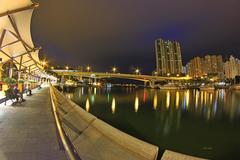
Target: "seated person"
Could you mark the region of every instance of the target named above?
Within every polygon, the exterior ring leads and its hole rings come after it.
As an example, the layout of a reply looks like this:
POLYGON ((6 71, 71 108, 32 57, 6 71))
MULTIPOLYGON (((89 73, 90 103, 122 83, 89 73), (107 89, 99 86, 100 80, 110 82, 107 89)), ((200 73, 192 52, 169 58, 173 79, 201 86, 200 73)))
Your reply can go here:
POLYGON ((22 103, 23 102, 26 100, 23 98, 23 95, 16 86, 13 91, 17 101, 19 101, 19 97, 20 98, 22 103))

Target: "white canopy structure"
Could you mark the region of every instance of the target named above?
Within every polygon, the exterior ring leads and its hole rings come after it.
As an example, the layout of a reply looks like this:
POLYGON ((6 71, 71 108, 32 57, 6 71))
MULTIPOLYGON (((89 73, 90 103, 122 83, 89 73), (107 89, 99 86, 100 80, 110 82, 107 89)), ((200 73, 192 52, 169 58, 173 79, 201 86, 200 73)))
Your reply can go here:
POLYGON ((39 75, 43 69, 42 64, 41 64, 38 56, 38 52, 40 48, 36 48, 33 43, 30 29, 31 19, 34 8, 38 7, 38 4, 33 2, 30 0, 0 0, 0 57, 2 61, 0 63, 4 63, 11 60, 17 67, 19 71, 27 70, 27 72, 32 74, 39 75))

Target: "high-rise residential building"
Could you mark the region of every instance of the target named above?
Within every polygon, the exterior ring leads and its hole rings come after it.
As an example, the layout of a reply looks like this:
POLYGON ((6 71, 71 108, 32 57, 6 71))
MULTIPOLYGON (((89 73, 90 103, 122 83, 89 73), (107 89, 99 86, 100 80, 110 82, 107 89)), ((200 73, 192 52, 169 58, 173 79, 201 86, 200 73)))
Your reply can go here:
POLYGON ((199 57, 194 57, 188 64, 188 74, 193 77, 197 77, 202 76, 203 73, 202 72, 201 58, 199 57))
POLYGON ((225 76, 226 78, 230 78, 231 79, 236 77, 234 76, 239 76, 240 74, 240 60, 236 58, 231 55, 229 59, 229 60, 224 63, 224 70, 225 76))
POLYGON ((220 55, 207 55, 202 58, 200 57, 194 57, 193 60, 192 58, 188 64, 188 74, 193 77, 200 77, 211 74, 216 75, 220 77, 222 77, 224 71, 223 70, 223 63, 222 56, 220 55))
POLYGON ((174 41, 165 41, 162 39, 157 39, 155 42, 156 60, 156 68, 158 75, 178 74, 182 73, 182 61, 180 45, 178 42, 174 41))
POLYGON ((218 55, 217 58, 217 72, 220 74, 224 72, 223 66, 224 68, 224 64, 223 60, 222 55, 218 55))

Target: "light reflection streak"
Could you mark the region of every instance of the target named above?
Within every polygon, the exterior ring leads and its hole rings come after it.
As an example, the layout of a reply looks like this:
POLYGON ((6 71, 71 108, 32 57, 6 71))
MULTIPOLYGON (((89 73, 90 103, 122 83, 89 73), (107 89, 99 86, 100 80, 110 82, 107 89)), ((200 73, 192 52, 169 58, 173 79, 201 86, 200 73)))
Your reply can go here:
POLYGON ((168 109, 170 105, 170 91, 167 91, 166 104, 166 108, 168 109))
POLYGON ((147 97, 147 93, 146 89, 144 89, 143 96, 143 101, 145 104, 147 97))
POLYGON ((137 112, 138 112, 139 106, 139 99, 137 95, 136 94, 134 106, 134 111, 137 112))
POLYGON ((196 91, 195 104, 195 108, 198 108, 198 104, 199 96, 199 91, 197 89, 196 91))
POLYGON ((179 92, 177 90, 176 95, 176 109, 180 108, 179 107, 179 92))
POLYGON ((112 113, 113 114, 115 114, 116 106, 115 97, 113 97, 112 102, 112 107, 111 105, 112 113))
POLYGON ((212 105, 213 99, 213 95, 214 94, 210 93, 210 98, 209 103, 210 101, 210 107, 212 105))
POLYGON ((200 94, 201 98, 201 106, 203 106, 204 96, 203 97, 203 92, 202 91, 200 92, 201 96, 200 94))
POLYGON ((186 95, 186 106, 187 110, 189 106, 189 99, 190 95, 189 90, 187 90, 186 95))
POLYGON ((153 103, 153 107, 155 111, 157 107, 157 102, 158 104, 157 99, 157 92, 155 92, 154 94, 153 103))
POLYGON ((86 106, 86 110, 88 113, 90 109, 90 105, 89 100, 87 97, 85 108, 86 106))
POLYGON ((97 88, 95 86, 94 91, 94 95, 98 94, 97 93, 97 88))

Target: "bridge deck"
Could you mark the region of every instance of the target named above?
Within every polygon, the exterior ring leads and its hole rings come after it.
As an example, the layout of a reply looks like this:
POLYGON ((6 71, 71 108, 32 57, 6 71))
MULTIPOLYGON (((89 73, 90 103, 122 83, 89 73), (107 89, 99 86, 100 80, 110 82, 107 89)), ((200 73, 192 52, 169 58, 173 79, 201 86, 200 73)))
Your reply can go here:
POLYGON ((67 158, 64 150, 60 150, 59 140, 57 134, 53 117, 51 109, 51 105, 49 93, 49 88, 44 88, 39 91, 34 91, 33 96, 29 97, 25 97, 26 101, 21 104, 17 105, 13 107, 10 105, 4 106, 4 103, 0 104, 0 159, 3 160, 61 160, 66 160, 67 158))

